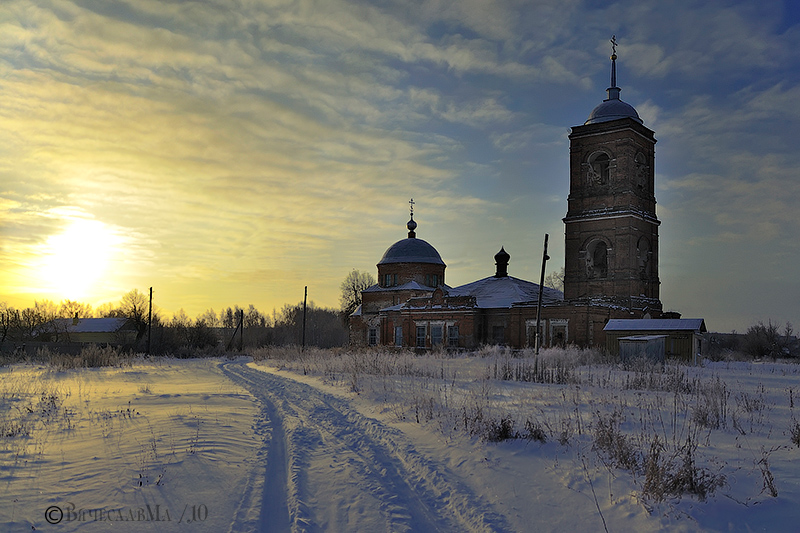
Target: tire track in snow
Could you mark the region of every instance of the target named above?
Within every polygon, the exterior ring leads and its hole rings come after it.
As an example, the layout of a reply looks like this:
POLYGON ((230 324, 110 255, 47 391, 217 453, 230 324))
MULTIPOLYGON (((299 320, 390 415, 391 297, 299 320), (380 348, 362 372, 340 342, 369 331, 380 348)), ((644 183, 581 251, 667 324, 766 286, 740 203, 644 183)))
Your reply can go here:
MULTIPOLYGON (((445 469, 417 452, 402 433, 360 414, 345 401, 302 383, 247 367, 242 361, 222 364, 222 370, 229 378, 246 388, 264 404, 263 408, 273 427, 268 463, 282 461, 286 468, 273 473, 267 468, 269 476, 285 476, 280 480, 267 478, 264 490, 264 501, 279 501, 283 490, 288 511, 292 531, 319 531, 325 529, 408 531, 511 531, 503 516, 496 513, 463 485, 448 479, 445 469), (337 501, 322 501, 323 497, 337 501)), ((277 512, 262 505, 262 524, 266 525, 264 513, 277 512)))
MULTIPOLYGON (((253 428, 257 435, 261 435, 263 443, 258 453, 258 466, 250 474, 241 503, 235 514, 229 533, 256 531, 270 533, 278 533, 290 530, 291 524, 287 499, 287 472, 286 439, 282 421, 274 405, 262 395, 256 395, 261 405, 261 415, 253 428)), ((223 373, 229 378, 248 389, 253 388, 238 376, 226 370, 223 365, 223 373)))

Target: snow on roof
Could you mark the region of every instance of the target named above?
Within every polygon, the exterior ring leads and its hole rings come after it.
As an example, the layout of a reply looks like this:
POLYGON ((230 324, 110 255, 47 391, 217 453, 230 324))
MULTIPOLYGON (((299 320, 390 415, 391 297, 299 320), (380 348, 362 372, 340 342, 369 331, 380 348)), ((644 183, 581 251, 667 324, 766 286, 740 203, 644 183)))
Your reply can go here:
MULTIPOLYGON (((538 300, 539 285, 531 282, 509 276, 497 277, 492 276, 464 285, 449 290, 448 296, 475 296, 478 308, 510 308, 513 304, 538 300)), ((563 301, 563 295, 560 291, 544 286, 543 293, 543 304, 549 304, 563 301)))
POLYGON ((120 330, 130 320, 126 318, 81 318, 76 325, 73 319, 56 319, 56 324, 61 328, 71 333, 85 333, 108 332, 115 332, 120 330))
MULTIPOLYGON (((431 291, 435 290, 435 287, 426 286, 415 281, 411 281, 404 284, 390 287, 381 287, 378 283, 366 289, 362 292, 397 291, 408 290, 416 290, 431 291)), ((449 291, 450 287, 446 285, 441 286, 449 291)))
POLYGON ((395 243, 387 249, 378 265, 394 263, 428 263, 444 265, 440 255, 434 247, 424 240, 413 237, 409 237, 395 243))
POLYGON ((694 331, 705 332, 706 328, 704 323, 704 319, 611 319, 604 328, 604 331, 694 331))

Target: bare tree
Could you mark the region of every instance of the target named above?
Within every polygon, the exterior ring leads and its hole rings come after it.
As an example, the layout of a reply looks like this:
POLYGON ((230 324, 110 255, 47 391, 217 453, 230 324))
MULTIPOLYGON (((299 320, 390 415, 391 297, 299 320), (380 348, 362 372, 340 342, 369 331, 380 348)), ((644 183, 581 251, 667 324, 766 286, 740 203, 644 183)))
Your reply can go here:
POLYGON ((149 302, 148 298, 145 294, 141 293, 136 289, 134 289, 122 296, 117 316, 132 319, 136 325, 139 338, 147 331, 147 322, 149 302))
POLYGON ((0 302, 0 345, 5 341, 17 321, 18 313, 13 307, 9 307, 6 302, 0 302))
POLYGON ((73 301, 66 299, 68 300, 62 300, 58 309, 58 317, 63 318, 91 318, 93 313, 91 304, 86 304, 75 301, 73 301))
POLYGON ((267 321, 266 317, 255 308, 253 304, 249 304, 248 310, 245 310, 244 321, 244 327, 248 328, 259 327, 267 327, 267 321))
POLYGON ((544 286, 552 288, 563 292, 564 288, 564 284, 565 270, 563 266, 559 271, 552 272, 545 277, 544 286))
POLYGON ((202 321, 206 326, 211 328, 218 327, 220 323, 220 320, 217 315, 213 308, 210 308, 196 318, 196 322, 202 321))
POLYGON ((340 302, 341 306, 341 316, 345 323, 349 323, 349 316, 361 305, 362 301, 361 295, 362 291, 375 284, 375 281, 371 274, 353 269, 342 282, 340 286, 341 292, 340 302))

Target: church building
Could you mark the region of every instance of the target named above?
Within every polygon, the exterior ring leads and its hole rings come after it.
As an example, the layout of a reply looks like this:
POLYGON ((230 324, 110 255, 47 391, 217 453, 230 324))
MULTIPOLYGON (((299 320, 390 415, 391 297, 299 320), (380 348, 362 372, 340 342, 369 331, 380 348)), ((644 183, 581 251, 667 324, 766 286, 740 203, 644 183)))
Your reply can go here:
POLYGON ((433 245, 417 237, 412 203, 407 237, 390 246, 378 263, 378 283, 362 292, 362 304, 351 317, 351 342, 355 344, 382 345, 428 349, 440 346, 456 349, 473 349, 483 344, 500 344, 515 348, 534 347, 538 313, 543 347, 571 343, 581 346, 606 345, 604 327, 612 319, 675 319, 680 315, 663 312, 659 294, 658 255, 658 229, 660 224, 655 211, 655 133, 644 125, 635 108, 621 100, 616 81, 616 53, 611 54, 611 83, 605 100, 593 109, 585 123, 570 129, 570 186, 565 224, 565 263, 564 292, 544 287, 539 308, 539 284, 509 276, 510 255, 502 248, 495 256, 495 275, 457 287, 449 287, 445 279, 446 265, 433 245))

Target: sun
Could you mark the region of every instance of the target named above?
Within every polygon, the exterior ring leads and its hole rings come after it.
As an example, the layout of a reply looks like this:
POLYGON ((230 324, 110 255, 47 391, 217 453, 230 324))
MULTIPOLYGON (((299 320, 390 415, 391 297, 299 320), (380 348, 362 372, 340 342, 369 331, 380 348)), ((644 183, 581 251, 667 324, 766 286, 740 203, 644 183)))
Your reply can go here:
POLYGON ((49 236, 42 249, 40 275, 40 282, 45 292, 57 294, 62 298, 77 300, 87 297, 102 281, 107 272, 110 261, 117 252, 118 238, 110 228, 101 222, 88 219, 73 219, 63 232, 49 236))

